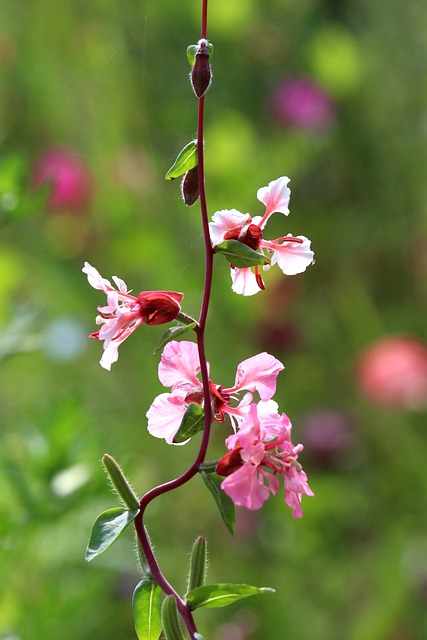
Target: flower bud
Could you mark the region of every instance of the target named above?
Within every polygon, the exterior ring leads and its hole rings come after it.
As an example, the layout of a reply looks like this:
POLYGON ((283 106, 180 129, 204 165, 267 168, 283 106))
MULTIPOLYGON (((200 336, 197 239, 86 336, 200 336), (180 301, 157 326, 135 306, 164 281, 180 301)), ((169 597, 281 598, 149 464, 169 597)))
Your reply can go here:
POLYGON ((198 98, 202 97, 206 92, 210 85, 212 77, 211 68, 209 60, 209 53, 206 40, 202 39, 199 44, 198 50, 195 56, 195 62, 190 75, 191 84, 195 93, 198 98))
POLYGON ((182 197, 184 202, 186 206, 191 206, 198 200, 199 196, 198 171, 198 168, 197 166, 186 172, 182 181, 181 185, 181 189, 182 197))
POLYGON ((163 603, 162 610, 162 619, 163 629, 167 640, 185 640, 181 630, 178 617, 177 606, 175 598, 173 595, 167 595, 163 603))
POLYGON ((195 542, 191 553, 190 566, 188 585, 188 592, 203 585, 205 580, 207 557, 207 547, 206 538, 199 536, 195 542))
POLYGON ((140 306, 140 312, 146 325, 158 325, 170 322, 176 318, 180 311, 180 303, 184 294, 170 291, 149 291, 147 292, 142 292, 138 295, 138 299, 140 306))
POLYGON ((102 461, 106 471, 110 478, 113 485, 122 501, 129 510, 139 510, 139 501, 122 470, 114 458, 108 454, 104 454, 102 461))

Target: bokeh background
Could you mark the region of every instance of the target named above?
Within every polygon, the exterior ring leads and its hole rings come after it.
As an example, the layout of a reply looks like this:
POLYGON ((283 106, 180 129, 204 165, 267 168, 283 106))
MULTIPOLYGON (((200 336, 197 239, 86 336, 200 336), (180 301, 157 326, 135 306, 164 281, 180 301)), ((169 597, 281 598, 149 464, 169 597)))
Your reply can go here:
MULTIPOLYGON (((230 538, 200 478, 149 506, 146 521, 167 577, 184 591, 188 554, 196 534, 208 535, 210 549, 209 581, 233 581, 277 588, 277 594, 241 602, 228 609, 199 612, 200 631, 210 640, 421 640, 427 636, 426 436, 427 362, 426 338, 427 258, 427 6, 423 1, 369 0, 211 0, 208 35, 214 44, 214 82, 206 101, 206 167, 209 212, 228 207, 261 214, 255 191, 283 174, 292 177, 291 217, 274 216, 267 237, 301 233, 312 239, 317 263, 303 275, 285 278, 275 268, 266 275, 267 290, 248 300, 231 294, 228 264, 218 257, 207 342, 213 380, 231 387, 238 362, 264 349, 285 362, 276 397, 294 424, 294 440, 305 444, 302 460, 316 497, 304 499, 304 519, 294 522, 279 495, 257 513, 239 510, 236 539, 230 538)), ((110 551, 86 567, 83 557, 91 526, 98 513, 116 504, 99 462, 104 451, 116 456, 139 493, 180 473, 193 459, 198 443, 173 448, 147 435, 145 414, 154 397, 163 390, 157 378, 158 358, 151 353, 164 328, 140 328, 122 347, 119 361, 109 374, 98 365, 102 344, 87 339, 103 296, 89 287, 81 269, 86 259, 106 277, 119 274, 133 290, 170 289, 185 292, 185 312, 198 314, 202 290, 204 258, 198 207, 186 208, 180 200, 179 181, 165 182, 164 175, 180 149, 195 135, 197 105, 189 84, 186 47, 199 39, 200 3, 165 0, 2 0, 0 11, 0 585, 0 638, 10 640, 134 639, 130 597, 138 579, 132 533, 127 531, 110 551)), ((217 427, 209 457, 221 456, 227 426, 217 427)))

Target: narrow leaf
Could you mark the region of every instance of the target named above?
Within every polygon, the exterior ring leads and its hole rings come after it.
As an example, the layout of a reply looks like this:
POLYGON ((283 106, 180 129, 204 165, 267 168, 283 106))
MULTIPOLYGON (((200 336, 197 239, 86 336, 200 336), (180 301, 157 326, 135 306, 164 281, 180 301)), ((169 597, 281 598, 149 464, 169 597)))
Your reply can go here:
POLYGON ((229 262, 236 267, 241 268, 251 267, 257 265, 265 265, 270 264, 270 260, 267 256, 252 249, 243 243, 237 240, 231 239, 223 242, 215 248, 215 251, 224 255, 229 262))
POLYGON ((186 333, 192 330, 198 325, 195 321, 190 324, 186 325, 180 325, 174 326, 166 330, 162 335, 157 345, 154 350, 153 355, 156 355, 169 341, 174 340, 186 333))
POLYGON ((223 521, 228 530, 234 538, 235 528, 235 505, 231 499, 220 487, 223 478, 214 473, 206 473, 200 470, 200 474, 209 490, 213 496, 218 508, 223 521))
POLYGON ((204 412, 201 406, 195 403, 188 404, 188 406, 183 417, 181 424, 173 440, 176 444, 184 442, 203 429, 204 423, 204 412))
POLYGON ((156 582, 150 578, 144 578, 137 586, 134 591, 132 601, 133 614, 135 630, 139 640, 158 640, 162 630, 161 611, 162 591, 156 582))
POLYGON ((90 562, 94 558, 106 551, 116 540, 124 530, 135 518, 138 514, 140 510, 129 511, 124 508, 114 508, 104 512, 98 517, 93 526, 86 552, 86 562, 90 562))
POLYGON ((197 140, 193 140, 182 149, 178 155, 174 163, 167 172, 164 179, 172 180, 182 175, 199 164, 198 163, 197 146, 197 140))
POLYGON ((246 597, 266 593, 275 593, 275 590, 270 588, 259 588, 254 586, 242 584, 218 583, 220 584, 206 585, 202 586, 194 590, 187 594, 186 599, 187 605, 193 610, 200 607, 215 608, 226 606, 246 597))

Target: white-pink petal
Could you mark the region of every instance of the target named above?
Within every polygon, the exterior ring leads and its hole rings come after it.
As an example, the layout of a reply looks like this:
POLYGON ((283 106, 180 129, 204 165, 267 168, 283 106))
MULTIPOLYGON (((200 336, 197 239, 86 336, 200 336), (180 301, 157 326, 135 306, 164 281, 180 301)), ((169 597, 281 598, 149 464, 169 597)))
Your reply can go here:
POLYGON ((295 275, 303 272, 313 263, 314 253, 310 248, 311 242, 305 236, 296 236, 303 241, 302 243, 290 242, 285 241, 280 245, 272 242, 262 241, 263 246, 273 251, 272 264, 277 263, 279 267, 285 275, 295 275))
POLYGON ((212 218, 212 222, 209 223, 210 235, 212 243, 215 246, 223 242, 225 234, 232 229, 242 228, 250 222, 251 218, 250 213, 244 214, 234 209, 229 210, 222 210, 215 213, 212 218))
POLYGON ((261 400, 266 401, 271 399, 276 390, 276 380, 279 373, 284 369, 284 365, 272 355, 265 352, 263 352, 245 360, 238 365, 236 374, 234 390, 238 390, 245 389, 249 391, 258 391, 261 400))
POLYGON ((107 293, 113 289, 111 283, 106 279, 101 276, 97 269, 92 266, 86 261, 81 271, 87 275, 88 281, 91 286, 96 289, 101 290, 107 293))
POLYGON ((180 388, 193 387, 200 387, 200 382, 197 377, 200 370, 200 363, 197 345, 189 341, 171 341, 164 348, 158 370, 159 379, 165 387, 180 388))
POLYGON ((111 370, 111 365, 118 360, 118 348, 119 344, 111 341, 107 344, 104 343, 104 349, 103 354, 100 360, 100 365, 105 369, 109 371, 111 370))
POLYGON ((261 290, 258 285, 256 279, 255 275, 250 268, 231 268, 232 289, 235 293, 240 294, 244 296, 251 296, 256 294, 261 290))
POLYGON ((263 217, 264 226, 268 216, 276 211, 288 215, 289 213, 289 208, 288 208, 291 192, 287 186, 290 180, 288 177, 284 176, 277 179, 269 183, 268 186, 260 188, 257 193, 257 197, 266 207, 266 211, 263 217))
POLYGON ((164 438, 168 444, 174 444, 173 439, 179 428, 186 409, 185 400, 185 393, 178 390, 172 394, 166 393, 161 394, 155 398, 146 415, 148 422, 147 428, 150 434, 157 438, 164 438))

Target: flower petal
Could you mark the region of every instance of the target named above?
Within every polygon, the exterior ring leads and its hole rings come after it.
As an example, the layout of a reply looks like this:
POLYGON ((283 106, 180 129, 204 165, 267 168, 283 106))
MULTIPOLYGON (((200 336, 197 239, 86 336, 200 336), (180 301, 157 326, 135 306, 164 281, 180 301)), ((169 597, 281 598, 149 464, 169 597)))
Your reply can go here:
POLYGON ((231 474, 221 483, 221 487, 236 505, 245 507, 251 510, 255 510, 260 508, 273 490, 273 487, 265 485, 263 481, 263 475, 258 473, 260 468, 248 462, 231 474))
POLYGON ((233 392, 238 390, 245 389, 249 391, 258 391, 261 400, 266 401, 271 399, 276 390, 276 380, 279 373, 284 369, 284 365, 272 355, 265 352, 263 352, 245 360, 238 365, 236 375, 235 386, 232 390, 233 392))
MULTIPOLYGON (((308 266, 313 263, 314 253, 310 248, 311 242, 305 236, 296 236, 304 242, 300 243, 285 240, 282 244, 275 244, 274 242, 262 241, 262 245, 273 252, 272 265, 276 262, 285 275, 295 275, 304 272, 308 266)), ((294 237, 290 235, 289 237, 294 237)))
POLYGON ((210 235, 212 243, 215 246, 222 242, 226 233, 231 230, 240 229, 250 222, 251 218, 250 213, 244 214, 234 209, 230 210, 222 210, 215 213, 212 218, 212 222, 209 223, 210 235))
POLYGON ((240 294, 244 296, 251 296, 256 294, 261 290, 258 285, 256 279, 255 275, 250 268, 231 268, 232 285, 232 289, 235 293, 240 294))
POLYGON ((263 217, 263 225, 264 227, 268 217, 275 212, 279 212, 288 215, 290 211, 288 207, 291 193, 289 188, 287 186, 290 180, 288 177, 284 176, 277 179, 271 182, 265 187, 259 189, 257 193, 257 197, 266 207, 266 211, 263 217))
POLYGON ((91 286, 96 289, 101 290, 107 293, 113 289, 112 285, 107 279, 103 278, 97 270, 86 261, 81 271, 87 275, 88 281, 91 286))
POLYGON ((173 444, 173 439, 179 428, 186 409, 185 400, 185 392, 177 391, 171 394, 165 392, 156 397, 146 414, 148 421, 147 429, 152 436, 159 438, 164 438, 168 444, 173 444))
POLYGON ((187 341, 171 341, 164 348, 158 370, 159 379, 165 387, 180 388, 193 387, 200 388, 200 382, 196 376, 200 370, 200 364, 197 344, 187 341))

